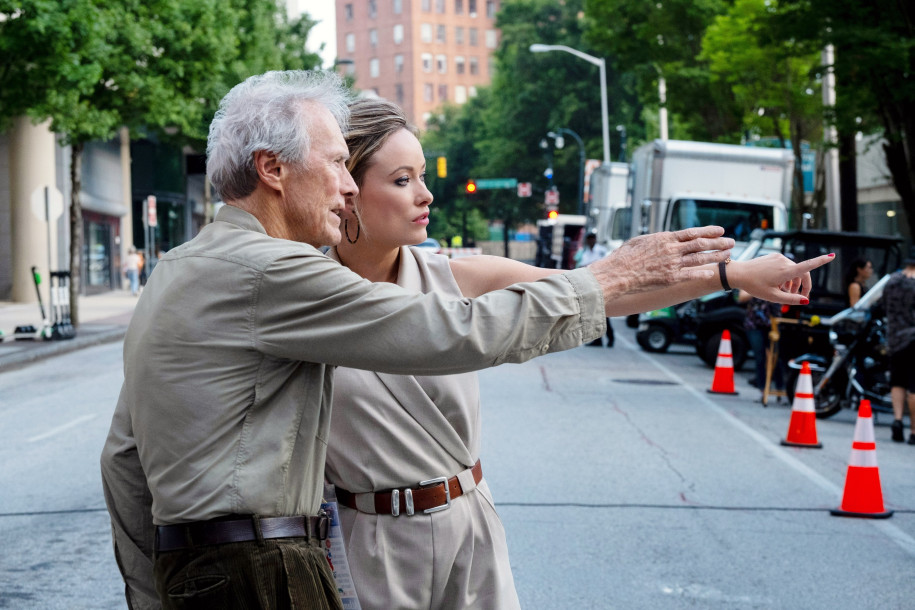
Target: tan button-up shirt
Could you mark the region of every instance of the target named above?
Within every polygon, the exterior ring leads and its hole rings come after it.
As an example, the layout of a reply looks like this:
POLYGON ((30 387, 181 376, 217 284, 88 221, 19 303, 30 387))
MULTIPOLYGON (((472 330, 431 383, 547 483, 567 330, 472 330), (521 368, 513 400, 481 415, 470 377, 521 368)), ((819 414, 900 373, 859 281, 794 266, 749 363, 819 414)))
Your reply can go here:
POLYGON ((102 458, 103 483, 114 529, 115 549, 131 595, 154 596, 151 566, 154 525, 198 521, 229 514, 292 515, 317 513, 320 503, 335 365, 393 373, 442 374, 474 370, 577 346, 604 334, 605 320, 601 289, 589 270, 578 270, 471 299, 456 300, 434 294, 418 294, 390 284, 367 282, 309 245, 269 237, 254 216, 227 204, 195 239, 169 252, 156 267, 137 306, 125 340, 123 385, 102 458))

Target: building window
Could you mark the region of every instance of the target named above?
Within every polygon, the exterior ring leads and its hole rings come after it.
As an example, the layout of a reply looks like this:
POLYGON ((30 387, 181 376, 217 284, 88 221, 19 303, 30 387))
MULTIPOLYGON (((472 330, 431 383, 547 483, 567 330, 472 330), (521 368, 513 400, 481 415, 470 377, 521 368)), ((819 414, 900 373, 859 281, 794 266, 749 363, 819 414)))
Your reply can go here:
POLYGON ((491 78, 495 73, 495 57, 491 55, 487 58, 487 66, 488 74, 491 78))
POLYGON ((402 0, 393 0, 393 13, 396 14, 401 14, 402 12, 402 0))
POLYGON ((438 73, 443 74, 447 73, 447 56, 443 54, 436 55, 436 65, 438 73))
POLYGON ((404 89, 402 84, 396 82, 395 87, 395 100, 397 104, 402 106, 404 102, 404 89))
POLYGON ((369 18, 373 18, 373 19, 377 17, 377 0, 368 0, 368 10, 369 18))
POLYGON ((477 17, 477 0, 468 0, 468 10, 471 17, 477 17))
POLYGON ((446 25, 437 25, 436 32, 436 42, 441 43, 446 43, 446 25))
POLYGON ((462 85, 456 85, 455 90, 454 101, 459 104, 465 103, 467 99, 466 87, 462 85))
POLYGON ((465 74, 465 60, 463 56, 455 56, 455 70, 457 74, 465 74))
POLYGON ((438 98, 441 103, 447 101, 447 84, 440 84, 438 87, 438 98))
POLYGON ((497 31, 493 29, 487 29, 485 32, 485 37, 486 47, 494 50, 497 46, 497 31))
POLYGON ((424 101, 430 103, 434 101, 433 92, 434 92, 432 83, 424 83, 424 101))
POLYGON ((478 46, 478 28, 469 28, 469 44, 472 46, 478 46))
POLYGON ((464 10, 464 5, 463 0, 455 0, 454 3, 454 10, 455 14, 459 15, 463 14, 464 10))
POLYGON ((347 33, 345 37, 345 48, 348 53, 353 53, 355 50, 355 34, 351 33, 347 33))
POLYGON ((445 0, 435 0, 435 3, 436 13, 443 14, 445 13, 445 0))
POLYGON ((369 62, 370 77, 377 78, 379 75, 380 70, 379 66, 379 62, 378 58, 372 58, 369 62))
POLYGON ((431 73, 433 69, 433 59, 431 53, 423 53, 421 56, 422 68, 423 72, 427 73, 431 73))
POLYGON ((353 5, 351 4, 345 4, 344 9, 345 20, 348 22, 353 20, 354 16, 353 5))
POLYGON ((479 72, 478 57, 470 57, 469 62, 469 73, 472 75, 477 75, 479 72))
POLYGON ((393 39, 395 44, 400 44, 403 42, 404 34, 404 29, 402 24, 396 24, 393 29, 393 39))
POLYGON ((431 43, 432 41, 432 25, 427 23, 422 23, 420 29, 422 42, 431 43))
POLYGON ((396 54, 394 57, 394 65, 395 73, 399 74, 403 72, 404 63, 403 54, 396 54))
POLYGON ((423 12, 431 12, 431 0, 422 0, 421 4, 421 8, 423 12))
POLYGON ((377 47, 378 43, 378 38, 377 29, 373 28, 369 30, 369 41, 372 48, 377 47))
POLYGON ((455 27, 455 44, 464 44, 464 27, 455 27))
POLYGON ((475 86, 469 86, 468 91, 468 96, 472 98, 477 96, 477 90, 475 86))
POLYGON ((498 9, 497 4, 494 0, 486 0, 486 16, 489 18, 494 18, 498 9))

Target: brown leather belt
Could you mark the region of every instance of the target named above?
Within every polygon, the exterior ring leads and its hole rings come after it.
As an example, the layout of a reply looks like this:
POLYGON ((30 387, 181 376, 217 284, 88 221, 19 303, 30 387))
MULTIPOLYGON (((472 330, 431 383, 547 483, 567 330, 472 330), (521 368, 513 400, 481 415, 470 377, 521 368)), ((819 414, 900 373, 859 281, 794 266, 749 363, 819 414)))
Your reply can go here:
POLYGON ((329 517, 325 515, 315 516, 255 517, 251 516, 162 526, 157 526, 155 547, 158 552, 172 551, 200 545, 213 545, 258 540, 254 520, 258 521, 263 539, 302 537, 324 540, 328 537, 329 517))
MULTIPOLYGON (((412 516, 415 512, 430 513, 450 508, 451 502, 464 493, 458 475, 449 478, 441 477, 420 482, 418 487, 395 489, 372 493, 355 493, 336 487, 337 500, 341 505, 364 512, 372 512, 365 501, 357 502, 357 496, 372 496, 373 513, 397 516, 402 512, 412 516)), ((479 459, 469 471, 472 475, 475 485, 482 481, 482 471, 479 459)))

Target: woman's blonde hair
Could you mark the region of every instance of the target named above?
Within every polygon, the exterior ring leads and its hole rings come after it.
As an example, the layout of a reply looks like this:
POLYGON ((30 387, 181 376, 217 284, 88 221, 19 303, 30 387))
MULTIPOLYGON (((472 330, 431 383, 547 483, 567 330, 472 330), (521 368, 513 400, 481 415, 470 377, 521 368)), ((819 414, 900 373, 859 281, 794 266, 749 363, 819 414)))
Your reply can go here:
POLYGON ((361 187, 366 172, 374 156, 392 134, 405 128, 417 137, 419 131, 408 122, 403 110, 396 104, 380 98, 366 98, 355 100, 349 104, 350 118, 345 137, 350 156, 346 166, 357 185, 361 187))

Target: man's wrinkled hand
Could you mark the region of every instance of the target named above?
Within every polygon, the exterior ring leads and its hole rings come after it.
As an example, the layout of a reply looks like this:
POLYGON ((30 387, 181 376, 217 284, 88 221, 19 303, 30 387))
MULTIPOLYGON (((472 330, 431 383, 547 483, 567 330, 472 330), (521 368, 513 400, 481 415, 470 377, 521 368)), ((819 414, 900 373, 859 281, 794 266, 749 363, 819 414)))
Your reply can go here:
POLYGON ((734 243, 733 239, 723 237, 724 228, 716 226, 705 226, 673 232, 663 232, 637 236, 627 241, 610 255, 588 266, 602 285, 616 284, 616 294, 630 294, 670 286, 687 280, 713 277, 716 272, 708 269, 700 269, 696 267, 726 260, 734 243))

